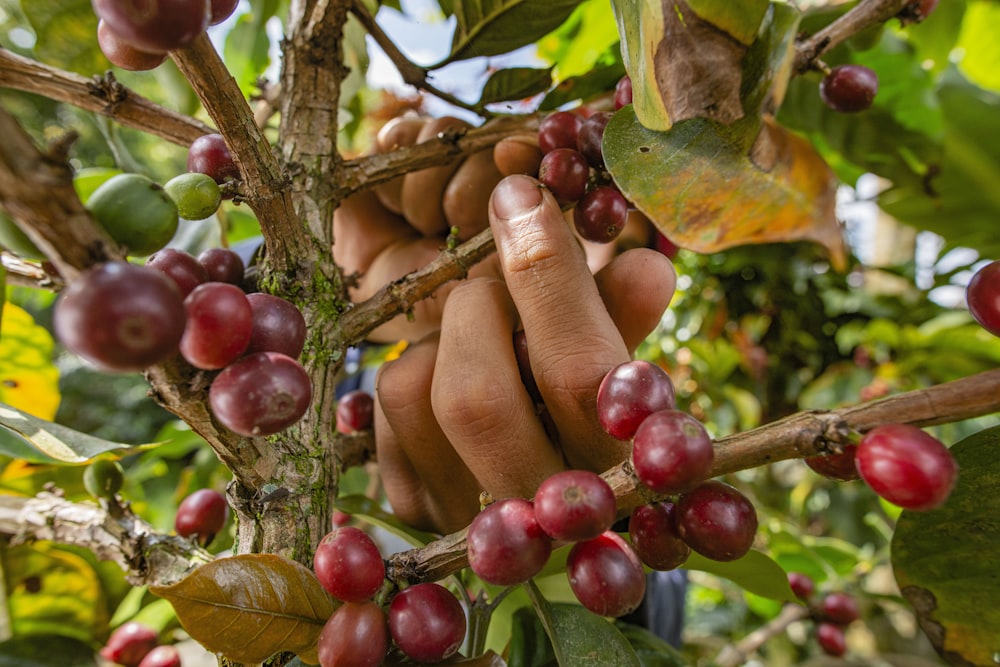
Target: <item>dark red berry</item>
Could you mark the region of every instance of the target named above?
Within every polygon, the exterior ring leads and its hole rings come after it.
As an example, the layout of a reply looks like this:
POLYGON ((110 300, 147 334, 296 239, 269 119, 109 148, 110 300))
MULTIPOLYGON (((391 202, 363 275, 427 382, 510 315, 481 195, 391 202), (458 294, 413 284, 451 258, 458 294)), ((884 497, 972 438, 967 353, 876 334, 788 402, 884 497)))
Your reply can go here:
POLYGON ((937 439, 916 427, 902 424, 887 424, 875 428, 864 435, 857 448, 856 457, 857 468, 861 476, 874 492, 886 500, 909 510, 926 511, 940 506, 946 501, 957 479, 958 468, 949 450, 937 439))
POLYGON ((348 525, 329 532, 316 548, 313 567, 319 581, 328 592, 337 599, 349 602, 358 602, 371 598, 380 588, 385 578, 385 565, 377 546, 369 535, 360 529, 348 525))
POLYGON ((131 621, 118 626, 110 635, 104 647, 100 651, 100 655, 111 662, 128 667, 138 667, 143 658, 157 646, 159 642, 157 633, 149 627, 135 621, 131 621))
POLYGON ((559 202, 564 203, 576 202, 583 197, 586 192, 590 175, 590 167, 586 159, 579 151, 569 148, 557 148, 545 154, 540 164, 538 180, 550 190, 559 202))
POLYGON ((844 626, 848 625, 858 619, 860 615, 859 607, 854 597, 844 592, 833 592, 824 596, 821 602, 820 611, 825 620, 838 625, 844 626))
POLYGON ((211 0, 210 7, 210 25, 216 25, 223 22, 232 15, 238 5, 239 0, 211 0))
POLYGON ((476 516, 470 525, 467 534, 467 550, 470 568, 484 581, 498 585, 511 585, 525 582, 539 572, 545 565, 551 553, 552 541, 537 522, 532 504, 524 499, 510 498, 492 503, 476 516))
POLYGON ((555 540, 570 541, 580 541, 596 538, 611 527, 616 518, 616 502, 614 493, 606 481, 598 474, 583 470, 568 470, 553 474, 542 482, 535 494, 534 503, 535 518, 547 534, 555 540))
POLYGON ((336 416, 336 431, 347 435, 372 428, 374 410, 374 400, 371 394, 366 391, 358 389, 346 393, 337 401, 336 416))
POLYGON ((975 319, 988 331, 996 336, 1000 336, 1000 261, 993 261, 976 272, 968 284, 966 291, 966 297, 969 310, 975 319))
POLYGON ((122 39, 108 26, 103 19, 98 22, 97 35, 98 46, 107 59, 114 65, 130 71, 146 71, 154 69, 164 62, 169 56, 165 53, 149 53, 136 48, 122 39))
POLYGON ((576 148, 585 156, 591 166, 598 169, 604 167, 604 160, 602 146, 604 131, 613 114, 609 112, 598 112, 593 114, 584 121, 579 128, 576 148))
POLYGON ((464 640, 466 632, 466 617, 462 606, 453 594, 441 585, 434 583, 423 583, 404 589, 393 598, 388 611, 388 620, 391 636, 402 652, 412 660, 423 663, 438 663, 456 654, 464 640))
POLYGON ((221 369, 233 362, 246 351, 253 331, 253 313, 246 295, 237 286, 220 282, 207 282, 196 287, 185 299, 186 325, 180 344, 181 355, 196 368, 208 370, 221 369))
POLYGON ((808 457, 803 460, 815 472, 828 478, 839 481, 849 481, 856 480, 860 477, 856 465, 857 445, 845 445, 842 453, 808 457))
POLYGON ((199 262, 204 268, 210 281, 239 285, 244 281, 245 265, 241 257, 234 251, 227 248, 210 248, 199 254, 197 258, 199 262))
POLYGON ((204 545, 209 544, 216 534, 220 532, 225 525, 228 513, 228 505, 223 495, 212 489, 200 489, 185 497, 178 507, 175 517, 175 529, 178 535, 185 537, 194 537, 204 545))
POLYGON ((595 539, 579 542, 572 547, 567 559, 567 572, 571 589, 580 603, 590 611, 601 616, 620 617, 633 611, 640 605, 645 593, 645 574, 639 559, 627 542, 613 531, 607 531, 595 539))
POLYGON ((878 78, 876 73, 868 67, 852 64, 835 66, 823 79, 820 84, 820 96, 825 104, 836 111, 848 113, 859 112, 870 108, 878 89, 878 78))
POLYGON ((815 591, 815 584, 812 578, 802 573, 794 572, 788 572, 788 579, 791 590, 800 600, 807 601, 811 598, 815 591))
POLYGON ((295 360, 279 353, 261 352, 248 355, 227 366, 212 382, 209 391, 209 404, 213 414, 225 426, 236 433, 247 436, 265 436, 279 432, 299 421, 305 413, 311 400, 311 382, 304 368, 295 360))
POLYGON ((574 223, 577 231, 583 239, 597 243, 610 243, 621 233, 627 221, 628 211, 628 202, 618 190, 609 186, 599 186, 586 193, 574 209, 574 223))
POLYGON ((653 569, 663 571, 675 569, 684 563, 690 555, 691 549, 681 538, 677 527, 676 516, 676 505, 670 501, 635 507, 629 521, 629 532, 633 549, 644 564, 653 569))
POLYGON ((567 148, 576 149, 579 129, 583 120, 575 113, 564 111, 558 111, 550 114, 540 122, 538 133, 539 147, 544 154, 559 148, 567 148))
POLYGON ((307 333, 306 323, 300 310, 291 302, 278 296, 262 293, 253 293, 246 296, 252 311, 252 333, 246 352, 278 352, 295 359, 301 354, 307 333))
POLYGON ((627 74, 620 79, 616 85, 614 96, 614 106, 616 110, 628 105, 632 103, 633 95, 632 80, 627 74))
POLYGON ((208 275, 201 263, 192 255, 184 251, 172 248, 163 248, 147 258, 145 264, 162 272, 174 282, 185 297, 197 286, 208 281, 208 275))
POLYGON ((817 641, 823 651, 827 654, 834 657, 842 657, 846 652, 846 639, 842 628, 831 623, 819 623, 816 628, 817 634, 817 641))
POLYGON ((321 667, 376 667, 382 663, 389 648, 389 633, 385 615, 379 605, 373 602, 367 601, 355 603, 343 603, 333 614, 323 627, 318 640, 318 655, 321 667))
POLYGON ((752 547, 758 524, 757 515, 750 501, 734 487, 716 480, 708 480, 691 491, 680 496, 678 502, 678 527, 681 537, 693 550, 710 559, 721 561, 732 561, 744 556, 752 547))
POLYGON ((179 652, 175 646, 171 645, 162 645, 154 648, 143 658, 138 667, 181 667, 181 661, 179 652))
POLYGON ((229 180, 236 180, 240 179, 240 173, 233 157, 221 135, 213 133, 201 136, 193 141, 189 148, 187 163, 188 171, 206 174, 211 177, 220 185, 229 180))
POLYGON ((708 477, 714 460, 714 447, 711 439, 700 422, 687 414, 676 410, 661 410, 646 417, 637 430, 633 439, 632 464, 637 478, 643 485, 660 494, 674 494, 687 491, 708 477))
POLYGON ((607 433, 620 440, 630 440, 644 419, 655 411, 675 408, 675 391, 671 380, 663 369, 645 360, 634 360, 620 364, 607 373, 598 389, 597 402, 598 419, 607 433))
POLYGON ((108 24, 110 28, 124 40, 137 48, 151 53, 172 51, 187 46, 205 30, 208 24, 210 9, 208 0, 91 0, 95 13, 108 24))

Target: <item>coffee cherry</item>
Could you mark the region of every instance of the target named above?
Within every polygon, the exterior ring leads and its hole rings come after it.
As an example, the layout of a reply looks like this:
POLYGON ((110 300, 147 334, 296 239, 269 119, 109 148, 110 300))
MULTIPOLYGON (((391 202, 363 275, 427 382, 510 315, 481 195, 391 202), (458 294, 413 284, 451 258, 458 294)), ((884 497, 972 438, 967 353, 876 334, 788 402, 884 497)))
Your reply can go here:
POLYGON ((333 614, 323 627, 318 640, 318 655, 321 667, 376 667, 381 664, 389 648, 389 633, 385 616, 381 608, 373 602, 367 601, 355 603, 343 603, 333 614))
POLYGON ((864 435, 857 448, 856 457, 857 468, 861 476, 874 492, 886 500, 906 509, 917 511, 927 511, 940 506, 946 501, 957 479, 958 468, 949 450, 938 440, 916 427, 902 424, 887 424, 875 428, 864 435))
POLYGON ((875 72, 869 68, 861 65, 847 64, 833 67, 820 83, 820 95, 824 103, 829 107, 839 112, 850 113, 863 111, 871 107, 878 88, 878 78, 875 72))
POLYGON ((177 352, 185 324, 185 312, 181 294, 171 280, 157 270, 122 262, 109 262, 87 270, 63 291, 56 303, 53 320, 56 336, 69 350, 107 371, 137 371, 169 358, 177 352))
POLYGON ((691 491, 680 496, 678 500, 678 527, 681 537, 693 550, 710 559, 721 561, 732 561, 744 556, 751 548, 758 525, 758 518, 750 501, 735 488, 717 480, 708 480, 691 491))
POLYGON ((374 409, 374 400, 371 394, 363 390, 354 390, 344 394, 338 401, 336 411, 336 429, 339 433, 350 434, 372 428, 374 409))
POLYGON ((597 398, 597 414, 602 427, 607 433, 620 440, 630 440, 644 419, 655 411, 675 408, 675 391, 671 380, 663 369, 645 360, 633 360, 619 365, 609 371, 599 386, 597 398))
POLYGON ((621 233, 627 221, 628 211, 628 202, 618 190, 609 186, 599 186, 586 193, 574 209, 574 225, 582 238, 597 243, 610 243, 621 233))
POLYGON ((228 513, 228 505, 223 495, 212 489, 200 489, 185 497, 178 507, 174 524, 176 533, 183 537, 195 537, 202 545, 207 546, 212 540, 224 527, 228 513))
POLYGON ((827 654, 834 657, 842 657, 846 652, 846 640, 843 629, 839 626, 826 622, 817 624, 816 631, 817 641, 823 651, 827 654))
POLYGON ((323 538, 315 550, 313 567, 320 582, 331 595, 346 602, 359 602, 373 597, 382 585, 385 578, 385 566, 377 545, 367 533, 355 527, 345 526, 332 531, 323 538))
POLYGON ((579 542, 572 547, 567 559, 567 572, 571 589, 580 603, 590 611, 601 616, 620 617, 632 612, 640 605, 645 593, 645 574, 639 559, 625 540, 613 531, 607 531, 595 539, 579 542))
POLYGON ((187 171, 206 174, 211 177, 221 186, 229 180, 237 180, 241 177, 238 167, 221 134, 213 133, 204 135, 194 140, 190 146, 187 158, 187 171))
POLYGON ((165 247, 177 231, 179 220, 177 206, 161 185, 140 174, 122 173, 111 177, 97 188, 86 201, 86 207, 111 238, 127 248, 130 255, 147 256, 165 247))
POLYGON ((208 370, 223 368, 238 358, 247 349, 253 329, 253 316, 251 307, 245 294, 236 286, 219 282, 207 282, 195 288, 184 300, 187 322, 180 344, 180 350, 185 359, 197 368, 208 370))
POLYGON ((598 112, 587 118, 579 128, 576 148, 585 156, 592 167, 599 169, 604 167, 604 161, 602 146, 604 131, 613 114, 609 112, 598 112))
POLYGON ((614 493, 606 481, 596 473, 583 470, 568 470, 556 473, 542 482, 536 492, 534 500, 534 515, 540 526, 552 539, 566 541, 580 541, 596 538, 611 527, 616 518, 616 502, 614 493))
POLYGON ((980 325, 995 336, 1000 336, 1000 261, 993 261, 976 272, 968 284, 966 291, 967 304, 970 312, 980 325))
POLYGON ((789 572, 788 577, 789 585, 796 597, 803 601, 808 601, 813 595, 815 591, 815 584, 812 578, 804 574, 796 572, 789 572))
POLYGON ((566 111, 558 111, 550 114, 539 123, 538 136, 539 147, 544 154, 559 148, 567 148, 576 149, 579 129, 583 121, 577 114, 566 111))
POLYGON ((222 282, 237 285, 242 284, 245 274, 245 265, 241 257, 233 250, 226 248, 210 248, 203 251, 196 258, 206 271, 209 281, 222 282))
POLYGON ((714 447, 711 439, 700 422, 685 413, 675 410, 661 410, 646 417, 637 430, 633 439, 632 462, 636 477, 643 485, 659 494, 674 494, 687 491, 708 477, 714 458, 714 447))
POLYGON ((172 645, 161 645, 153 649, 143 658, 138 667, 181 667, 181 661, 179 651, 172 645))
POLYGON ((105 57, 114 65, 129 71, 146 71, 154 69, 163 63, 168 57, 166 53, 151 53, 140 50, 123 40, 108 26, 103 19, 98 21, 97 35, 98 45, 105 57))
POLYGON ((821 455, 804 458, 805 463, 815 472, 828 478, 838 481, 852 481, 860 478, 856 465, 857 445, 845 445, 841 454, 821 455))
POLYGON ((111 634, 105 646, 101 648, 99 652, 102 657, 109 661, 125 667, 137 667, 146 655, 150 653, 159 643, 158 635, 154 630, 138 622, 131 621, 118 626, 111 634))
POLYGON ((165 183, 164 188, 177 206, 180 217, 186 220, 203 220, 213 215, 218 209, 222 200, 221 191, 218 184, 208 175, 194 172, 190 172, 176 176, 165 183))
POLYGON ((160 271, 171 279, 185 297, 197 286, 208 281, 208 275, 201 263, 192 255, 184 251, 168 247, 158 251, 146 259, 145 265, 160 271))
POLYGON ((252 311, 252 332, 246 352, 278 352, 295 359, 301 354, 307 333, 306 323, 300 310, 291 302, 278 296, 262 293, 253 293, 246 296, 252 311))
POLYGON ((119 462, 106 459, 98 459, 92 463, 84 470, 83 483, 87 491, 96 498, 110 498, 120 490, 124 481, 124 470, 119 462))
POLYGON ((629 522, 629 532, 633 549, 643 564, 655 570, 665 571, 675 569, 684 563, 690 555, 691 549, 680 536, 677 526, 676 518, 677 512, 675 504, 670 502, 661 502, 637 507, 633 510, 629 522))
POLYGON ((539 572, 545 565, 552 550, 552 541, 537 522, 532 504, 524 499, 510 498, 492 503, 476 516, 470 525, 467 534, 468 561, 471 568, 480 578, 489 583, 506 586, 525 582, 539 572))
POLYGON ((221 23, 231 16, 237 7, 239 0, 211 0, 210 5, 210 14, 209 25, 216 25, 221 23))
POLYGON ((209 389, 209 404, 213 414, 225 426, 238 434, 251 437, 271 435, 287 428, 300 420, 307 410, 312 397, 311 382, 304 368, 295 360, 279 353, 259 352, 245 356, 226 367, 213 381, 209 389))
POLYGON ((848 625, 858 619, 860 615, 858 604, 854 597, 844 592, 833 592, 824 596, 821 602, 820 611, 825 620, 838 625, 844 626, 848 625))
POLYGON ((209 0, 91 0, 96 15, 105 21, 123 39, 137 48, 153 53, 162 53, 186 47, 207 28, 210 9, 209 0))
POLYGON ((620 79, 616 85, 614 96, 614 108, 617 110, 632 103, 633 95, 633 90, 631 78, 627 74, 620 79))
POLYGON ((466 634, 466 618, 462 606, 453 594, 441 585, 434 583, 423 583, 404 589, 393 598, 388 611, 388 621, 391 635, 400 650, 412 660, 422 663, 436 663, 447 659, 459 651, 466 634))
POLYGON ((583 197, 586 192, 590 174, 590 168, 585 157, 578 150, 566 148, 557 148, 545 154, 539 166, 539 181, 549 189, 560 203, 575 202, 583 197))

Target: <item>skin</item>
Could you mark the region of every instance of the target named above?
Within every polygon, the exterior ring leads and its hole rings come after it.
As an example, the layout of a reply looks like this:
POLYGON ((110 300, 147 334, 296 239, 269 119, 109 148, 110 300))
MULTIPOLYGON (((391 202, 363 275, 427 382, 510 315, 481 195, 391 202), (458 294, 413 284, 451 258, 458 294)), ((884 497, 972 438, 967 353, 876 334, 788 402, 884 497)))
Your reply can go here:
MULTIPOLYGON (((388 499, 400 519, 418 528, 450 533, 467 525, 479 510, 480 493, 487 490, 494 497, 532 497, 539 483, 555 472, 570 467, 602 472, 626 458, 630 444, 606 436, 596 417, 596 393, 601 380, 610 368, 627 360, 657 324, 674 291, 675 273, 669 260, 655 251, 639 248, 597 261, 589 258, 554 198, 530 176, 512 175, 499 182, 488 201, 485 219, 493 230, 499 252, 476 267, 468 280, 455 282, 418 306, 412 322, 398 318, 375 331, 374 340, 410 340, 403 355, 379 369, 374 424, 380 473, 388 499), (546 405, 546 424, 521 382, 512 341, 514 330, 524 328, 533 374, 546 405)), ((353 298, 362 299, 389 280, 421 266, 438 255, 444 238, 406 230, 407 218, 355 206, 337 215, 338 261, 363 274, 353 298), (359 260, 340 258, 348 253, 359 260)))

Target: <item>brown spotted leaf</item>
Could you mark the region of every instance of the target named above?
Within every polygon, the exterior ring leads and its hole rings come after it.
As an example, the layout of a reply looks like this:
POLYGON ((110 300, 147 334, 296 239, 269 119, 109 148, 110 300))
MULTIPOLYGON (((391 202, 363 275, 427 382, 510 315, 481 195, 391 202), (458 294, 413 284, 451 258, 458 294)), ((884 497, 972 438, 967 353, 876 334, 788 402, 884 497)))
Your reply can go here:
POLYGON ((335 609, 335 603, 322 587, 311 570, 289 559, 277 555, 257 554, 221 558, 197 569, 182 581, 169 586, 150 588, 151 592, 168 600, 174 608, 182 626, 197 641, 209 650, 241 663, 260 663, 279 651, 292 651, 309 664, 318 664, 317 641, 323 626, 335 609))

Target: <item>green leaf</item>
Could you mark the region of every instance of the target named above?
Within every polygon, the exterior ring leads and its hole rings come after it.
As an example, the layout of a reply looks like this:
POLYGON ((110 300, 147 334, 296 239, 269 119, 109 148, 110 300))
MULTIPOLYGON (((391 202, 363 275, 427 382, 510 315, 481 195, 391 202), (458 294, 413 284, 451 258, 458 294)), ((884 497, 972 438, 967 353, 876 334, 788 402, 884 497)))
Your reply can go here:
POLYGON ((552 83, 551 68, 540 69, 536 68, 518 67, 498 70, 489 76, 480 96, 479 105, 483 106, 494 103, 511 100, 519 100, 531 97, 548 89, 552 83))
POLYGON ((740 2, 732 2, 732 0, 685 0, 694 13, 707 22, 726 33, 741 43, 748 45, 754 41, 762 21, 770 3, 770 0, 744 0, 740 2))
POLYGON ((490 56, 506 53, 534 42, 556 28, 566 20, 581 0, 454 0, 442 4, 442 9, 454 15, 457 21, 450 55, 430 69, 436 69, 452 62, 480 56, 490 56))
POLYGON ((378 503, 363 495, 350 495, 336 498, 335 505, 336 509, 365 520, 392 533, 416 547, 422 547, 437 539, 435 535, 409 527, 390 513, 382 509, 378 503))
POLYGON ((726 562, 712 560, 693 552, 682 566, 685 569, 702 571, 731 581, 751 593, 774 600, 794 602, 796 598, 789 585, 786 573, 779 564, 761 551, 752 550, 740 559, 726 562))
POLYGON ((555 654, 541 622, 537 614, 532 607, 524 606, 517 609, 512 616, 512 626, 510 642, 507 651, 507 658, 509 667, 545 667, 556 664, 555 654))
POLYGON ((686 663, 682 655, 672 646, 664 640, 646 629, 638 626, 620 621, 616 621, 616 625, 636 652, 642 667, 686 667, 686 663))
POLYGON ((53 362, 53 339, 46 329, 36 324, 28 312, 10 302, 3 305, 3 326, 0 335, 0 401, 32 413, 37 418, 48 419, 54 418, 60 402, 59 373, 53 362))
POLYGON ((263 13, 253 12, 239 16, 236 23, 227 35, 223 49, 224 59, 228 68, 239 85, 245 96, 257 91, 256 82, 270 64, 269 48, 270 42, 264 25, 272 17, 263 13))
POLYGON ((93 650, 87 642, 61 635, 33 635, 22 637, 16 637, 0 643, 0 667, 97 667, 98 664, 93 650))
MULTIPOLYGON (((104 453, 120 450, 134 450, 137 446, 100 439, 55 423, 42 420, 4 403, 0 403, 0 425, 9 429, 20 435, 32 446, 44 455, 65 463, 81 463, 104 453)), ((0 454, 9 454, 5 451, 0 450, 0 454)), ((0 448, 4 444, 0 440, 0 448)))
MULTIPOLYGON (((620 60, 611 57, 608 62, 599 61, 583 75, 571 77, 559 82, 543 99, 539 106, 539 111, 552 111, 570 102, 578 100, 586 100, 613 89, 616 84, 626 73, 620 60)), ((617 43, 612 49, 617 51, 617 43)))
POLYGON ((1000 93, 1000 43, 996 38, 995 28, 1000 24, 1000 6, 994 2, 969 2, 962 25, 957 47, 965 53, 958 66, 969 79, 982 87, 1000 93))
POLYGON ((260 663, 279 651, 293 651, 306 662, 318 663, 316 644, 323 626, 335 610, 335 603, 322 587, 312 571, 289 559, 272 554, 251 554, 219 559, 199 568, 178 583, 164 587, 151 587, 149 591, 170 601, 184 629, 204 647, 237 662, 260 663))
POLYGON ((598 667, 641 667, 634 650, 616 626, 607 620, 594 614, 578 604, 548 603, 533 582, 529 581, 525 585, 533 606, 550 640, 558 665, 565 667, 587 665, 598 667))
POLYGON ((90 0, 32 0, 28 2, 21 2, 21 7, 36 33, 35 54, 43 62, 86 75, 96 74, 110 68, 110 64, 98 47, 96 33, 98 20, 93 10, 90 0))
POLYGON ((947 502, 940 508, 927 512, 904 511, 899 518, 891 545, 892 566, 900 590, 916 611, 918 621, 936 649, 952 664, 988 665, 993 663, 1000 649, 1000 604, 1000 583, 995 568, 1000 559, 1000 496, 996 492, 1000 485, 1000 426, 967 437, 950 449, 960 469, 957 484, 947 502))

